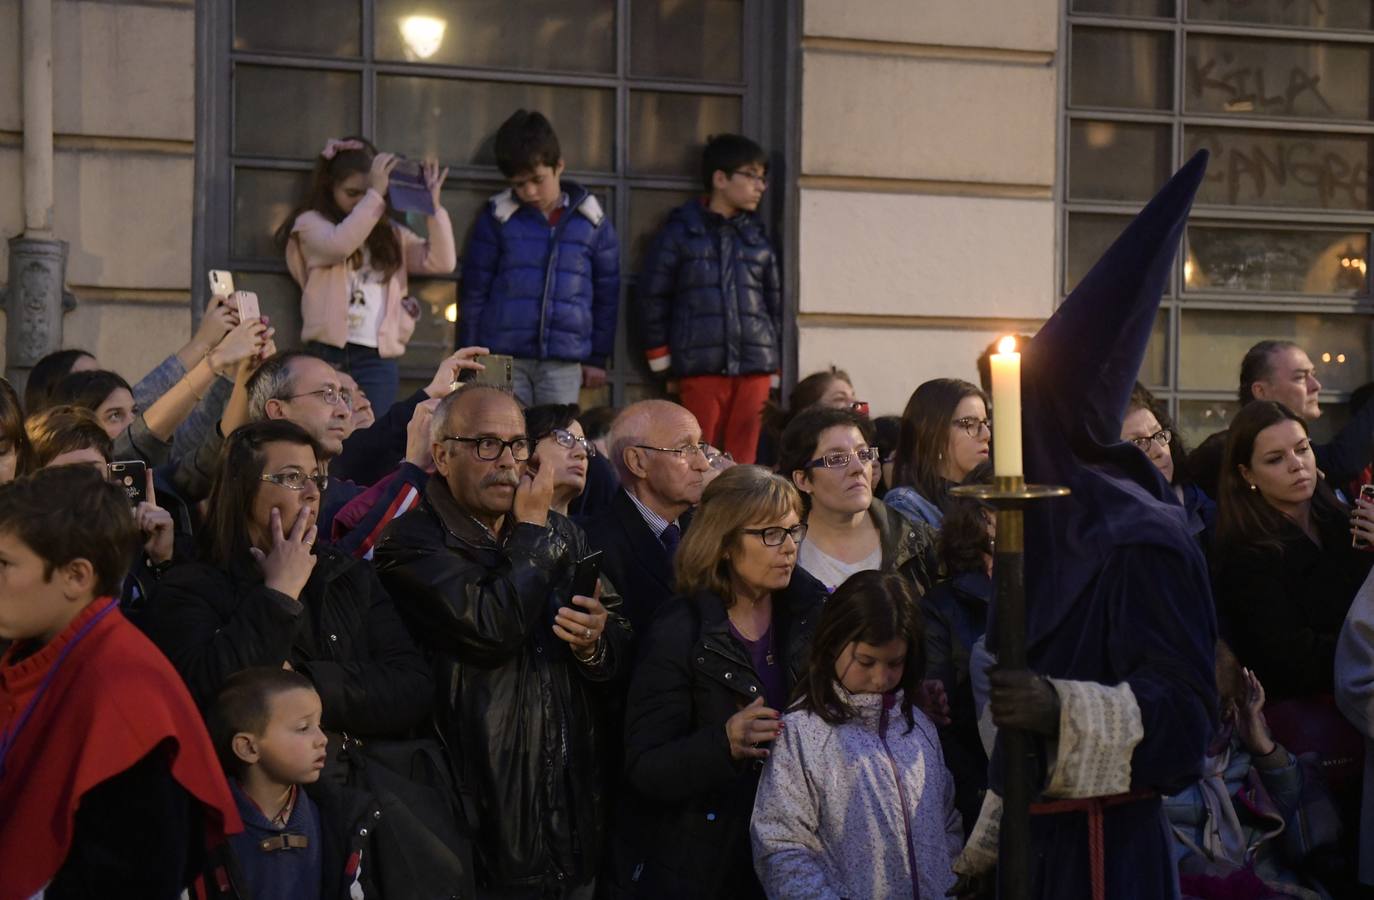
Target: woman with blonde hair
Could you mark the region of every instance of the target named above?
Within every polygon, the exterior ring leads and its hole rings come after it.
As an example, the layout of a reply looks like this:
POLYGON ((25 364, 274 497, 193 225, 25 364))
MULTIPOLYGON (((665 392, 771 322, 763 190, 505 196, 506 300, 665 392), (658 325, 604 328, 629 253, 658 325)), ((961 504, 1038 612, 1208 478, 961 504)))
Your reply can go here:
POLYGON ((646 637, 629 691, 626 720, 626 773, 630 788, 614 873, 630 896, 662 898, 762 898, 751 860, 749 824, 761 766, 781 728, 781 714, 805 667, 811 636, 826 588, 796 565, 799 545, 805 537, 800 494, 787 479, 750 464, 729 468, 710 484, 675 557, 678 597, 663 607, 646 637))

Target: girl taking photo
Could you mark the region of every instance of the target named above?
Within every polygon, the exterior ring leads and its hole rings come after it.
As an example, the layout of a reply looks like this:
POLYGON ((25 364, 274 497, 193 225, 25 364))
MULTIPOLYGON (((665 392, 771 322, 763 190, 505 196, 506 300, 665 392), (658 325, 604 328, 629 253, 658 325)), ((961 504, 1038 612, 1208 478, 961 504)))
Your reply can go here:
POLYGON ((387 198, 389 179, 399 159, 390 153, 379 153, 369 141, 356 137, 330 141, 318 157, 309 194, 278 233, 292 276, 302 288, 302 340, 306 349, 355 379, 377 410, 386 411, 396 399, 399 379, 398 358, 402 356, 420 315, 419 303, 408 295, 408 275, 449 273, 456 267, 455 243, 449 216, 441 204, 441 190, 448 173, 431 160, 425 161, 422 172, 436 211, 427 219, 427 241, 394 220, 387 198))

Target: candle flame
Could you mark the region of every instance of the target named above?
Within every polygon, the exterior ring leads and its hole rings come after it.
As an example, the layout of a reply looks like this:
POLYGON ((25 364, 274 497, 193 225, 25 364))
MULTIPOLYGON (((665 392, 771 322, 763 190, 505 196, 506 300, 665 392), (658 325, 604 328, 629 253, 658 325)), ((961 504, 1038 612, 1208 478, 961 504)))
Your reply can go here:
POLYGON ((1009 335, 1004 337, 998 342, 997 348, 998 354, 1008 354, 1016 351, 1016 340, 1014 336, 1009 335))

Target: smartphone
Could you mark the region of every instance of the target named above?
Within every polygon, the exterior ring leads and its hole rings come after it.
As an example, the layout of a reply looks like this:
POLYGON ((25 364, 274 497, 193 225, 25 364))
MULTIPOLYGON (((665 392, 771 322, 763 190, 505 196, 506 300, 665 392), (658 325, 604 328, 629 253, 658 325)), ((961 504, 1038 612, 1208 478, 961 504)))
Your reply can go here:
POLYGON ((145 462, 140 460, 113 461, 107 465, 107 480, 120 486, 126 493, 132 507, 147 500, 146 478, 147 474, 145 462))
POLYGON ((231 305, 236 308, 241 322, 261 318, 261 313, 258 297, 255 292, 247 291, 236 291, 231 297, 231 305))
POLYGON ((494 385, 510 389, 513 385, 513 357, 506 355, 494 354, 476 357, 475 361, 486 367, 481 371, 466 369, 459 374, 459 383, 465 383, 470 382, 494 385))
POLYGON ((596 551, 577 561, 572 584, 572 595, 591 597, 595 595, 595 591, 599 577, 602 554, 602 551, 596 551))
POLYGON ((422 164, 418 161, 399 156, 389 178, 387 198, 390 206, 400 212, 413 212, 432 217, 436 211, 433 199, 424 179, 422 164))
POLYGON ((212 295, 227 300, 235 291, 232 275, 229 271, 221 270, 210 270, 209 275, 210 288, 212 295))
MULTIPOLYGON (((1361 487, 1359 494, 1359 498, 1374 502, 1374 484, 1366 484, 1361 487)), ((1359 549, 1368 549, 1370 545, 1367 541, 1361 540, 1357 535, 1352 537, 1352 547, 1359 549)))

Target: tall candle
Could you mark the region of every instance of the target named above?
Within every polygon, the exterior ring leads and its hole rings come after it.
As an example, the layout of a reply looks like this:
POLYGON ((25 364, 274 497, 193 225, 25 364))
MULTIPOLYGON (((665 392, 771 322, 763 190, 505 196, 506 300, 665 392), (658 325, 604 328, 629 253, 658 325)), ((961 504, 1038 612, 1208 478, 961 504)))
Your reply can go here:
POLYGON ((1023 475, 1021 422, 1021 355, 1017 352, 1015 339, 1009 335, 998 342, 998 352, 990 356, 992 381, 994 472, 997 477, 1019 477, 1023 475))

